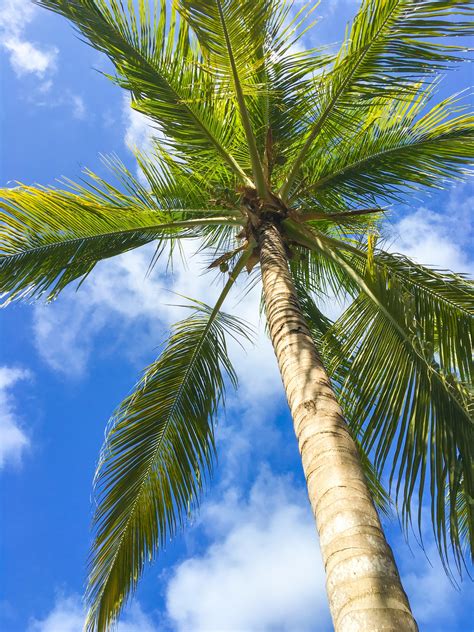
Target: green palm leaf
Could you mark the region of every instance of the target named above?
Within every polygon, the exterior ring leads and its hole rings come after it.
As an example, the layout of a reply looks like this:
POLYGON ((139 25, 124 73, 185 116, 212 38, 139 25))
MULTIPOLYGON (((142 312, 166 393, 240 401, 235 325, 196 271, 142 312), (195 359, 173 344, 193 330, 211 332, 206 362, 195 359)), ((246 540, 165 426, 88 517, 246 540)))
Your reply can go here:
POLYGON ((88 188, 70 183, 71 191, 23 186, 0 190, 0 293, 7 296, 6 302, 20 298, 35 298, 47 293, 48 299, 54 298, 67 284, 90 273, 97 262, 156 240, 159 248, 173 238, 196 234, 196 229, 203 226, 240 223, 227 216, 217 217, 214 209, 201 211, 182 209, 160 209, 152 195, 135 182, 128 182, 135 194, 124 194, 97 177, 88 188))
POLYGON ((334 379, 345 413, 368 455, 374 450, 376 471, 381 471, 391 461, 390 480, 397 480, 396 492, 402 496, 402 511, 406 526, 411 519, 411 503, 414 492, 418 489, 418 521, 421 526, 423 500, 427 485, 430 491, 432 520, 440 552, 448 558, 447 538, 449 534, 456 560, 463 556, 463 534, 473 533, 472 503, 464 502, 461 516, 456 500, 462 479, 463 499, 474 497, 474 428, 472 392, 462 379, 472 380, 473 363, 470 353, 474 338, 474 288, 472 283, 457 275, 442 273, 415 264, 405 258, 381 252, 375 255, 370 270, 367 264, 367 254, 322 234, 288 225, 287 229, 293 237, 331 260, 357 284, 361 293, 325 336, 326 353, 331 360, 329 370, 334 379))
POLYGON ((437 104, 427 112, 422 111, 434 88, 430 87, 409 100, 401 102, 386 101, 372 111, 371 116, 367 116, 358 130, 349 134, 329 152, 318 146, 304 164, 305 179, 299 194, 304 200, 312 199, 315 207, 327 208, 339 203, 341 197, 353 204, 370 204, 375 199, 399 199, 411 190, 425 186, 440 188, 445 180, 464 177, 471 163, 474 144, 474 118, 459 102, 458 97, 451 97, 437 104))
POLYGON ((154 119, 174 152, 187 159, 192 155, 197 159, 218 159, 245 182, 251 184, 242 167, 232 153, 235 148, 246 160, 245 144, 236 127, 235 116, 226 99, 216 91, 212 75, 207 72, 200 52, 190 38, 188 26, 176 13, 174 1, 169 17, 166 0, 157 0, 150 4, 147 0, 139 0, 136 4, 129 2, 126 7, 121 3, 102 0, 37 0, 39 4, 70 19, 95 48, 107 55, 115 65, 117 72, 115 81, 133 94, 132 107, 154 119))
POLYGON ((147 370, 135 390, 121 405, 112 421, 102 453, 96 477, 98 508, 95 515, 96 537, 92 554, 87 598, 90 607, 87 624, 89 630, 104 630, 115 619, 129 594, 135 587, 144 565, 174 534, 198 504, 201 491, 212 468, 214 452, 214 424, 219 405, 223 403, 225 388, 224 372, 236 387, 236 376, 227 354, 225 335, 249 337, 248 329, 240 320, 217 311, 245 260, 243 256, 215 308, 211 309, 202 304, 194 303, 192 315, 176 325, 161 355, 147 370))
MULTIPOLYGON (((447 554, 446 536, 450 523, 456 526, 459 520, 455 506, 451 501, 464 475, 466 491, 472 497, 474 490, 472 471, 474 436, 473 418, 469 414, 469 392, 454 376, 444 374, 431 353, 426 351, 427 344, 407 313, 402 292, 388 291, 381 278, 371 286, 379 301, 378 305, 365 294, 361 295, 335 324, 332 334, 342 341, 339 358, 342 387, 340 391, 341 402, 350 419, 357 420, 354 430, 362 436, 362 444, 367 451, 375 450, 375 465, 379 471, 390 461, 390 480, 396 479, 397 497, 402 489, 402 511, 407 525, 411 518, 413 493, 418 489, 418 520, 420 527, 424 494, 428 484, 431 495, 431 514, 437 540, 442 554, 447 554), (447 487, 450 500, 446 516, 445 493, 447 487)), ((450 530, 452 544, 457 558, 463 553, 457 527, 450 530)), ((469 519, 471 524, 474 517, 471 512, 469 519)))
POLYGON ((374 263, 378 270, 378 275, 385 280, 386 286, 394 291, 399 290, 401 299, 405 301, 407 313, 412 313, 416 321, 416 325, 425 341, 426 353, 432 353, 445 373, 456 375, 464 382, 474 382, 474 362, 468 350, 473 348, 474 338, 473 324, 474 306, 474 283, 461 275, 445 271, 432 269, 415 263, 404 256, 377 251, 374 257, 374 263))
POLYGON ((417 80, 445 67, 458 58, 454 53, 460 50, 448 40, 449 36, 468 36, 473 34, 472 23, 454 18, 472 15, 472 6, 468 0, 365 0, 348 31, 332 70, 321 77, 316 91, 317 99, 313 123, 309 125, 305 135, 295 141, 292 161, 280 193, 285 199, 289 194, 304 162, 316 139, 327 129, 346 129, 350 120, 347 109, 353 110, 353 104, 357 103, 361 111, 375 99, 384 95, 396 100, 405 98, 414 88, 417 80), (441 43, 435 38, 445 38, 441 43))

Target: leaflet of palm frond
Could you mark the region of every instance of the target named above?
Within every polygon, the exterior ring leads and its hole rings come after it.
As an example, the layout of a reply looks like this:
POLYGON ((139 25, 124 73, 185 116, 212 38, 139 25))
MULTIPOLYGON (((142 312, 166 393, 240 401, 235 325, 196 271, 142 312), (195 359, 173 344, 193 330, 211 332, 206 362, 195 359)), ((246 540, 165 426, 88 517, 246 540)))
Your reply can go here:
POLYGON ((290 266, 294 279, 300 284, 306 284, 308 289, 318 297, 318 300, 323 302, 328 298, 342 303, 348 295, 354 297, 358 295, 358 287, 347 273, 323 253, 293 244, 292 247, 293 255, 290 261, 290 266))
POLYGON ((451 519, 450 524, 450 538, 452 542, 458 540, 465 553, 465 557, 474 561, 474 558, 471 544, 474 540, 474 499, 467 492, 464 485, 464 481, 461 477, 456 493, 447 496, 446 501, 450 504, 454 503, 456 507, 450 507, 446 510, 456 519, 451 519))

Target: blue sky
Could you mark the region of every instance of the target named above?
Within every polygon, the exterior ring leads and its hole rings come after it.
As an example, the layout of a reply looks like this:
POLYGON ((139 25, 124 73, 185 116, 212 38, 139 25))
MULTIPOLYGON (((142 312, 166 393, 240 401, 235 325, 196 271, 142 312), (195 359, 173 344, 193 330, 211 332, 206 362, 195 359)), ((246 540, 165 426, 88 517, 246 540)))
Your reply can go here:
MULTIPOLYGON (((0 473, 2 493, 0 629, 6 632, 80 632, 83 618, 80 596, 83 591, 92 512, 91 483, 107 419, 134 383, 142 367, 153 358, 171 323, 183 316, 170 289, 211 303, 220 286, 202 275, 191 244, 186 245, 187 268, 178 265, 170 278, 159 264, 151 277, 144 279, 151 252, 146 248, 100 264, 78 293, 68 288, 53 305, 14 305, 1 312, 0 393, 0 473)), ((231 349, 240 380, 240 392, 230 394, 218 428, 219 463, 214 480, 194 521, 147 570, 138 592, 118 628, 120 632, 289 632, 330 631, 321 562, 292 429, 272 351, 258 318, 258 291, 245 298, 237 291, 229 304, 260 329, 256 348, 231 349)), ((26 0, 0 0, 1 130, 0 181, 51 184, 60 176, 78 179, 84 166, 104 174, 99 155, 116 153, 134 170, 130 145, 146 146, 150 134, 145 120, 129 109, 126 96, 96 71, 108 68, 102 56, 78 40, 70 26, 57 16, 34 7, 26 0)), ((392 248, 424 262, 472 274, 472 189, 459 185, 431 196, 418 194, 410 206, 393 209, 386 235, 392 248)), ((395 520, 385 526, 421 631, 470 631, 473 585, 468 581, 455 590, 442 571, 429 530, 424 533, 424 552, 412 536, 408 546, 395 520)), ((337 42, 358 3, 351 0, 323 0, 318 12, 324 18, 308 44, 337 42)), ((445 94, 466 88, 471 80, 467 65, 445 78, 440 89, 445 94)), ((327 309, 335 315, 341 308, 333 303, 327 309)))

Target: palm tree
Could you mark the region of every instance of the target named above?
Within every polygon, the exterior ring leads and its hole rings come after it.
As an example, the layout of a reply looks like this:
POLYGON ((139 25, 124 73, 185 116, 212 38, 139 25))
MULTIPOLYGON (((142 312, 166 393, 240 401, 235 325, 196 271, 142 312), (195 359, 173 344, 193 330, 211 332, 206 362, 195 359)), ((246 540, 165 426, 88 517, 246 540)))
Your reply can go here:
POLYGON ((328 596, 335 630, 414 630, 418 629, 374 505, 385 508, 387 499, 377 476, 388 473, 405 527, 421 521, 423 504, 428 492, 435 535, 446 567, 452 559, 460 568, 473 549, 473 513, 472 326, 473 284, 462 275, 428 268, 376 246, 387 203, 408 200, 417 187, 441 187, 446 180, 464 178, 471 151, 474 126, 458 95, 429 106, 436 89, 436 74, 456 62, 462 49, 449 38, 473 33, 465 19, 473 10, 467 0, 364 0, 338 53, 301 47, 301 35, 312 26, 312 7, 297 11, 285 0, 191 0, 119 2, 115 0, 37 0, 39 4, 70 19, 82 36, 112 60, 117 73, 111 78, 131 95, 131 107, 147 116, 157 132, 152 152, 136 157, 148 184, 144 187, 115 157, 107 162, 122 183, 117 187, 89 172, 89 185, 67 182, 60 188, 19 186, 1 191, 0 286, 6 301, 56 297, 70 282, 87 277, 97 262, 154 241, 155 259, 165 252, 172 258, 181 239, 198 238, 214 269, 227 280, 213 308, 193 301, 189 317, 175 325, 163 351, 115 413, 101 455, 95 482, 98 501, 88 589, 88 630, 107 630, 134 589, 145 564, 180 527, 197 504, 214 461, 214 421, 224 400, 225 384, 237 382, 226 348, 226 336, 249 336, 245 324, 220 309, 240 274, 261 275, 266 318, 292 415, 326 569, 328 596), (352 303, 335 323, 320 310, 327 294, 349 297, 352 303))

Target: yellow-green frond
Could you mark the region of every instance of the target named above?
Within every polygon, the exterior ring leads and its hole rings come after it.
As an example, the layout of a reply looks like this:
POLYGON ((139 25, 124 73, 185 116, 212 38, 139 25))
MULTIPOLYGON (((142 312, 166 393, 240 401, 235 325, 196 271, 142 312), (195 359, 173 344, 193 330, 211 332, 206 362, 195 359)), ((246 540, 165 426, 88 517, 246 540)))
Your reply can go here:
POLYGON ((128 180, 130 193, 124 193, 96 177, 85 187, 70 183, 70 190, 40 187, 21 186, 0 190, 0 292, 6 302, 21 298, 36 298, 46 294, 51 300, 69 283, 90 273, 98 262, 158 239, 158 248, 175 237, 194 235, 199 228, 203 229, 212 224, 225 230, 228 224, 240 224, 227 215, 219 216, 213 208, 206 213, 206 209, 192 209, 178 208, 161 208, 153 195, 135 182, 128 180))

